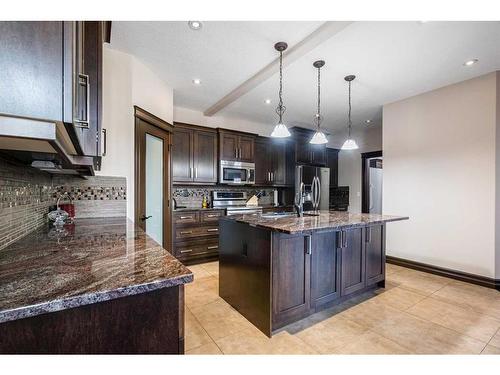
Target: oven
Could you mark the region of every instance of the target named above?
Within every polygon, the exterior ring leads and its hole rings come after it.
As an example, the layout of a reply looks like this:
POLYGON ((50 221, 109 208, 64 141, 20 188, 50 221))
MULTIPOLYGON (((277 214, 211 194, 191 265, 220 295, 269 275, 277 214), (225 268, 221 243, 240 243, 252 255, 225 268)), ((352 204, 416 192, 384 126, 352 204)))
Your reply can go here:
POLYGON ((220 163, 219 179, 219 183, 225 184, 244 185, 251 185, 255 184, 255 163, 248 163, 231 161, 221 160, 220 163))

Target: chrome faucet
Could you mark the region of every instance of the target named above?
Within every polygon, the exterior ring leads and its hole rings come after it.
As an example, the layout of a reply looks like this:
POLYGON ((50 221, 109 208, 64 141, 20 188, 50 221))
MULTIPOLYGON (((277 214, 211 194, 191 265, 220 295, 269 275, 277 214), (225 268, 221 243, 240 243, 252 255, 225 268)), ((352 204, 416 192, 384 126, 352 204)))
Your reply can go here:
POLYGON ((294 200, 294 205, 297 215, 297 217, 303 217, 304 213, 303 214, 304 194, 304 183, 300 182, 300 187, 298 193, 297 191, 294 200))

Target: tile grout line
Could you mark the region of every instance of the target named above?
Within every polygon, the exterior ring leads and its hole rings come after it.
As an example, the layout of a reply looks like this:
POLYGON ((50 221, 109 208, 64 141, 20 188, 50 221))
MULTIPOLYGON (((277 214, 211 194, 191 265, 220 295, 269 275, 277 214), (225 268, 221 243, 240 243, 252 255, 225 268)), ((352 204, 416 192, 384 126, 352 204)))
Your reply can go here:
MULTIPOLYGON (((497 334, 500 333, 500 326, 497 330, 492 336, 485 346, 481 352, 481 355, 482 353, 490 343, 497 334)), ((495 344, 494 346, 493 344, 492 346, 496 348, 495 344)))

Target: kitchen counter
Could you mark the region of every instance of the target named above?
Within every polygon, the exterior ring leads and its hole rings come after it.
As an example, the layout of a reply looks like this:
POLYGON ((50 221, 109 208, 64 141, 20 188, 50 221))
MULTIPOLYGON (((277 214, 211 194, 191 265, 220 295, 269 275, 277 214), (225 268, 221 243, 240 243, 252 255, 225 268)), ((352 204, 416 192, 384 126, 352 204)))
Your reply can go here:
POLYGON ((191 271, 126 218, 104 218, 100 219, 78 219, 74 225, 68 225, 62 233, 47 225, 0 251, 0 323, 73 308, 180 285, 191 282, 193 278, 191 271))
POLYGON ((192 207, 187 207, 185 208, 178 208, 173 210, 173 212, 193 211, 210 211, 219 210, 223 210, 226 208, 215 207, 217 208, 210 208, 192 207))
POLYGON ((328 229, 334 230, 361 227, 371 224, 384 224, 382 223, 404 220, 408 220, 408 217, 387 215, 354 213, 333 211, 320 211, 318 216, 308 216, 306 211, 305 216, 300 218, 296 216, 276 217, 271 218, 258 215, 238 215, 221 218, 224 220, 233 220, 240 223, 245 223, 251 226, 289 234, 293 234, 328 229))

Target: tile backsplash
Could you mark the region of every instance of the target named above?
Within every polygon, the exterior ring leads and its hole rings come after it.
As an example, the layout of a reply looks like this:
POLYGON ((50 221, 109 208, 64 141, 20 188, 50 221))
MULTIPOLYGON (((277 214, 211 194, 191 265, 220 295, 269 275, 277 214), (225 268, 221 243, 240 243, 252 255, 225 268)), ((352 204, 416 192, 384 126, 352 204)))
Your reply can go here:
MULTIPOLYGON (((126 216, 126 179, 121 177, 111 177, 97 176, 85 178, 67 175, 53 175, 25 166, 11 163, 0 158, 0 249, 21 238, 45 223, 47 219, 47 214, 50 207, 56 204, 57 198, 66 191, 75 205, 76 216, 80 218, 91 217, 99 217, 126 216)), ((70 202, 67 198, 64 203, 70 202)))

